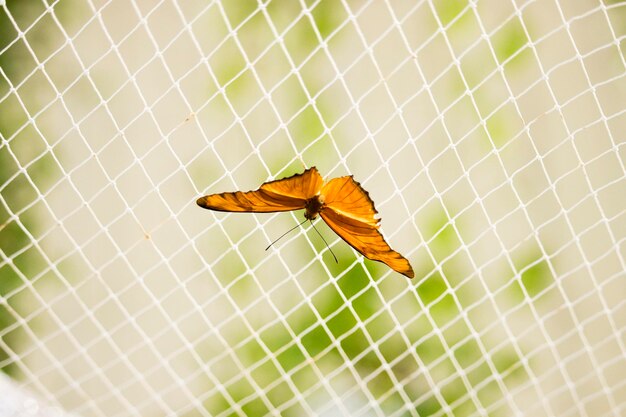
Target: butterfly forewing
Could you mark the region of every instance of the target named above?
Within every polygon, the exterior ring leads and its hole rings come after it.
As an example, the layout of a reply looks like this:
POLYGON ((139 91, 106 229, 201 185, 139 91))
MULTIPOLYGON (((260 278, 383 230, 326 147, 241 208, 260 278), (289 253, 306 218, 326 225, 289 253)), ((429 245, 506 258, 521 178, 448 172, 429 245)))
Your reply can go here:
POLYGON ((323 184, 323 180, 316 168, 312 167, 301 174, 297 174, 293 176, 286 178, 268 182, 263 184, 259 189, 275 194, 287 197, 295 198, 301 200, 305 200, 311 198, 319 192, 323 184))
POLYGON ((318 193, 322 186, 323 181, 317 169, 313 167, 301 174, 297 174, 290 177, 265 183, 257 190, 245 192, 229 192, 204 196, 196 200, 199 206, 212 210, 234 212, 276 212, 303 209, 307 199, 318 193))
POLYGON ((325 206, 345 215, 371 225, 377 225, 379 220, 375 218, 377 212, 369 195, 351 176, 334 178, 324 185, 321 192, 324 197, 325 206))

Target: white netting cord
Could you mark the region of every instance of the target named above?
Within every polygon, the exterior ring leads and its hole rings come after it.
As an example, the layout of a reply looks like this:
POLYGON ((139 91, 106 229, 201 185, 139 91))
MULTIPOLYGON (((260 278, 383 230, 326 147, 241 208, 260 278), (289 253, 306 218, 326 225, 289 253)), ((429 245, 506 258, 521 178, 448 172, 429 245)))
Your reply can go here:
MULTIPOLYGON (((203 415, 253 414, 428 415, 614 415, 626 406, 615 370, 624 369, 623 300, 616 300, 624 275, 623 200, 608 198, 624 188, 623 138, 617 137, 626 109, 603 91, 623 88, 625 63, 619 47, 625 36, 613 22, 623 15, 623 4, 561 5, 470 2, 456 7, 425 1, 401 7, 387 2, 300 4, 293 9, 260 2, 257 8, 215 2, 196 8, 176 2, 85 4, 79 25, 66 18, 59 2, 44 5, 32 20, 1 3, 6 20, 18 35, 0 46, 0 62, 21 47, 34 63, 22 74, 1 65, 0 105, 12 113, 0 121, 3 138, 0 157, 11 163, 0 185, 4 237, 17 232, 24 238, 0 247, 0 272, 20 284, 1 287, 0 365, 22 385, 78 414, 126 415, 199 413, 203 415), (376 199, 386 237, 420 269, 416 280, 408 283, 346 250, 339 267, 330 263, 326 250, 306 228, 261 257, 257 250, 294 217, 214 214, 190 206, 199 193, 258 186, 259 182, 301 169, 301 162, 318 165, 329 177, 353 172, 376 199), (570 44, 574 54, 554 64, 545 53, 556 36, 570 44), (32 35, 43 29, 59 31, 61 42, 45 50, 32 35), (31 156, 22 143, 32 130, 46 145, 31 156), (593 66, 608 52, 617 71, 603 73, 593 66), (54 167, 53 184, 46 184, 37 170, 44 163, 54 167), (589 146, 584 135, 600 126, 604 141, 589 146), (571 112, 583 103, 598 114, 594 120, 571 112), (472 63, 478 50, 487 70, 477 76, 472 63), (29 95, 34 85, 46 87, 38 102, 29 95), (517 77, 533 64, 538 69, 520 84, 517 77), (140 45, 149 52, 134 58, 128 45, 140 45), (503 32, 511 45, 524 40, 515 51, 503 50, 503 32), (35 193, 30 200, 13 191, 24 186, 35 193), (16 129, 9 122, 20 112, 27 116, 16 129), (67 80, 53 65, 66 61, 67 80), (568 91, 557 80, 572 77, 568 91), (589 191, 575 196, 571 184, 589 191), (598 36, 581 39, 581 28, 598 36), (63 115, 52 126, 50 115, 63 115), (546 147, 546 134, 556 137, 546 147), (35 212, 40 226, 30 224, 35 212)), ((344 243, 323 230, 334 250, 345 250, 344 243)))

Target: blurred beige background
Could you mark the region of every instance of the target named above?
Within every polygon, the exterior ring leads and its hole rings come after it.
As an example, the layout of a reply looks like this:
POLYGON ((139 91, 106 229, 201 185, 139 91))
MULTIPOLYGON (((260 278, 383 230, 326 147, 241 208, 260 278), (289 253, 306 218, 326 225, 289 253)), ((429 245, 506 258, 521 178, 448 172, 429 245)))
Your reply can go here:
POLYGON ((72 1, 44 1, 2 2, 0 8, 0 296, 0 367, 18 387, 79 416, 309 415, 608 416, 626 412, 626 293, 625 66, 626 6, 623 2, 577 1, 266 1, 72 1), (203 194, 256 188, 263 182, 303 171, 303 166, 316 166, 326 178, 353 174, 375 200, 387 241, 411 261, 417 276, 410 281, 381 265, 363 259, 321 222, 315 223, 340 259, 338 265, 309 225, 264 252, 268 243, 302 219, 302 214, 218 214, 197 208, 194 199, 203 194))

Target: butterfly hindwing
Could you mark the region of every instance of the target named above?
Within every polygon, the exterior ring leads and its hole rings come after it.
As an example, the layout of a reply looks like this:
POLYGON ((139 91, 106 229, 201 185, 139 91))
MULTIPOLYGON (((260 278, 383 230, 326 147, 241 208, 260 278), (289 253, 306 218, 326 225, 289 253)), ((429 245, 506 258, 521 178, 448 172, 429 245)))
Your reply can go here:
POLYGON ((297 210, 305 207, 306 200, 317 194, 322 187, 323 181, 316 168, 312 167, 301 174, 297 174, 290 177, 264 183, 258 190, 243 192, 229 192, 204 196, 197 200, 197 204, 204 208, 220 211, 235 212, 273 212, 297 210))
POLYGON ((391 248, 384 239, 379 230, 379 219, 375 218, 376 210, 367 192, 351 176, 337 178, 330 181, 322 188, 325 205, 319 214, 322 218, 334 232, 360 253, 369 259, 382 262, 398 272, 410 278, 414 278, 414 273, 407 259, 391 248))

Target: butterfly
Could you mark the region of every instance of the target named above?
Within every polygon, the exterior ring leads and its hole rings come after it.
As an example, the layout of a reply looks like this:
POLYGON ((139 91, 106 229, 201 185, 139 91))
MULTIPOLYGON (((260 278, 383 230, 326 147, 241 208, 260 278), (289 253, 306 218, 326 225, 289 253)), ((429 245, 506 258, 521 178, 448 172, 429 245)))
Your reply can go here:
POLYGON ((369 195, 352 176, 338 177, 325 182, 315 167, 311 167, 300 174, 264 183, 257 190, 245 192, 228 192, 203 196, 196 201, 199 206, 211 210, 229 212, 247 212, 264 213, 288 211, 304 209, 305 220, 314 220, 319 215, 332 230, 339 235, 342 239, 368 259, 384 263, 394 270, 410 278, 414 278, 414 272, 408 260, 389 246, 379 231, 380 219, 375 218, 377 211, 369 195))

